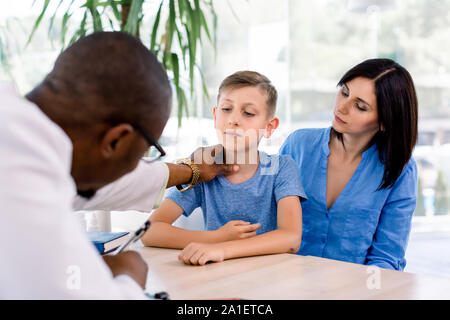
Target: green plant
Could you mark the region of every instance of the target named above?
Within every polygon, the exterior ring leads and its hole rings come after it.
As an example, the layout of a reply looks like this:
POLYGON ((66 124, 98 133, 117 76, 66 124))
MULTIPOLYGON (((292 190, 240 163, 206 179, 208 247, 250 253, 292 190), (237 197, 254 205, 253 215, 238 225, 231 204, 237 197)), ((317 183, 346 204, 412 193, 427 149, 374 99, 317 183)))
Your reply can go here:
POLYGON ((416 206, 414 214, 416 216, 425 216, 425 207, 423 193, 423 186, 422 179, 419 174, 418 180, 417 197, 416 206))
MULTIPOLYGON (((204 33, 215 48, 216 41, 217 16, 213 6, 213 0, 169 0, 147 1, 158 4, 153 11, 144 9, 146 0, 88 0, 82 1, 81 5, 74 7, 75 0, 53 0, 58 4, 51 15, 48 31, 49 37, 55 26, 55 18, 58 12, 64 10, 60 26, 60 41, 64 49, 78 39, 92 32, 118 30, 140 37, 143 41, 147 39, 149 44, 149 48, 157 57, 167 71, 175 88, 178 104, 178 124, 181 125, 183 113, 189 116, 188 100, 185 92, 189 89, 191 99, 194 93, 195 68, 197 69, 201 78, 203 93, 208 96, 202 70, 196 62, 202 38, 204 33), (141 31, 145 15, 151 15, 154 19, 150 34, 144 36, 141 31), (81 20, 75 31, 69 37, 69 23, 75 12, 83 14, 81 20), (188 80, 186 84, 182 84, 182 70, 188 71, 188 80), (208 22, 205 14, 207 10, 213 22, 208 22)), ((29 36, 27 44, 31 41, 35 32, 48 10, 51 0, 44 0, 41 11, 29 36)))
POLYGON ((0 25, 0 76, 2 72, 9 75, 9 64, 7 56, 7 51, 6 41, 4 40, 3 29, 0 25))
POLYGON ((435 188, 436 193, 435 210, 435 215, 447 215, 449 210, 449 204, 448 189, 446 181, 444 171, 440 170, 439 169, 438 176, 435 188))

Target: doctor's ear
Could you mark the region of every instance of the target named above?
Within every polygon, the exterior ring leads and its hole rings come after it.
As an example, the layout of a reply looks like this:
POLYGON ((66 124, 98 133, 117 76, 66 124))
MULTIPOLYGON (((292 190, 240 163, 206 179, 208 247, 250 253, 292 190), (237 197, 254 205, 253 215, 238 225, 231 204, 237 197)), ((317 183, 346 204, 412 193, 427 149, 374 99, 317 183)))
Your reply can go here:
POLYGON ((129 124, 119 124, 109 129, 105 134, 102 139, 100 147, 102 155, 106 158, 112 157, 116 149, 118 144, 122 142, 128 135, 134 131, 133 127, 129 124))

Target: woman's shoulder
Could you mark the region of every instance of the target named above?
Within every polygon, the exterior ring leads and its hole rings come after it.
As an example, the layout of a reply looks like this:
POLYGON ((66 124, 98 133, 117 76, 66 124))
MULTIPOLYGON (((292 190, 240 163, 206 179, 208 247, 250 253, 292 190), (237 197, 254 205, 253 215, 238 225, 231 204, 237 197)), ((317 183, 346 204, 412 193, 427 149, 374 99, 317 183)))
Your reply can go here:
POLYGON ((327 134, 329 134, 330 128, 301 128, 303 129, 298 129, 291 133, 286 139, 282 146, 282 150, 291 149, 304 149, 309 147, 314 148, 323 141, 328 141, 327 134))
POLYGON ((296 137, 308 137, 322 135, 325 131, 329 130, 328 126, 327 128, 301 128, 296 130, 291 133, 291 136, 296 137))
POLYGON ((417 164, 413 156, 411 156, 411 157, 408 161, 404 167, 400 176, 408 176, 414 179, 417 179, 417 164))
POLYGON ((297 140, 305 140, 309 141, 313 139, 321 138, 327 131, 328 133, 330 128, 300 128, 302 129, 298 129, 291 133, 288 137, 288 139, 297 140))

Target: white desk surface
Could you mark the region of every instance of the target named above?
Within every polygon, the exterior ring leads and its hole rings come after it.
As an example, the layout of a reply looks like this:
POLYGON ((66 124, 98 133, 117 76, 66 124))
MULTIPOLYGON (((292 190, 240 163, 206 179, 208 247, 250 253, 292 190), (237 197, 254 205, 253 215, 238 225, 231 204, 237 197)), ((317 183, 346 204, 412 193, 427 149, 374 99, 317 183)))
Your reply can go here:
POLYGON ((172 299, 224 299, 235 298, 265 300, 320 299, 450 299, 450 279, 382 269, 377 270, 372 267, 309 256, 302 256, 291 254, 284 254, 261 256, 228 260, 220 263, 213 263, 202 266, 196 266, 186 265, 178 260, 179 250, 143 247, 137 249, 149 265, 149 273, 147 283, 147 292, 167 291, 172 299))

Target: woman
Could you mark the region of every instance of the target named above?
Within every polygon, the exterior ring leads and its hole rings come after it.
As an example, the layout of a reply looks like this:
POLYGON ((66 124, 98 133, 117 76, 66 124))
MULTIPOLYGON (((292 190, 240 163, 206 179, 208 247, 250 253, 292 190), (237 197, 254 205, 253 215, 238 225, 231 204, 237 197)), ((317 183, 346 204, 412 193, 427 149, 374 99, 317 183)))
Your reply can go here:
POLYGON ((403 270, 405 266, 405 252, 416 202, 417 182, 417 166, 411 155, 417 139, 417 99, 412 78, 406 69, 390 59, 370 59, 359 64, 347 72, 338 83, 339 91, 337 95, 332 126, 325 129, 300 129, 291 134, 280 149, 280 153, 290 155, 298 165, 301 179, 308 200, 302 203, 303 215, 303 236, 299 255, 311 255, 398 270, 403 270))

